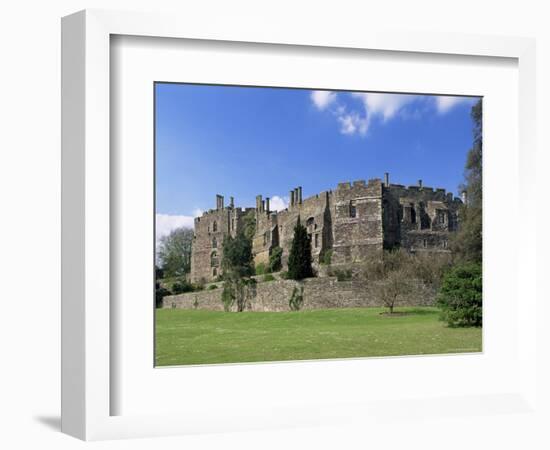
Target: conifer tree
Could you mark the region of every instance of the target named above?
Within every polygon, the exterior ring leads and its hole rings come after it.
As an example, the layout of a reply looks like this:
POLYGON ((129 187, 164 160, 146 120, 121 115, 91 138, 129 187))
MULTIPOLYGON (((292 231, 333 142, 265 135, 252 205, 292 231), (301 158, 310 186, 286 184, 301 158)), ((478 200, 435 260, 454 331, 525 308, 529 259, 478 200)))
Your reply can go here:
POLYGON ((290 251, 288 263, 288 278, 296 280, 299 280, 313 276, 311 249, 311 240, 305 227, 300 222, 299 216, 297 223, 294 229, 294 235, 290 251))
POLYGON ((465 169, 465 182, 460 188, 466 195, 466 203, 462 205, 459 211, 461 219, 460 227, 459 231, 452 241, 451 246, 453 252, 459 260, 466 262, 481 262, 482 256, 482 140, 482 102, 480 99, 472 108, 471 116, 474 124, 473 131, 473 144, 468 153, 465 169))

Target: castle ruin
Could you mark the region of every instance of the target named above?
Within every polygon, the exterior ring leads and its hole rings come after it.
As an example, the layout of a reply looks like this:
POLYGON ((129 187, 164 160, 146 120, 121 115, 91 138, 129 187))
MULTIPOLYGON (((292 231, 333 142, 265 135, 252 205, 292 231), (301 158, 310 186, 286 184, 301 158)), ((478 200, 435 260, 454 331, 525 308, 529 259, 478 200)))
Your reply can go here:
POLYGON ((216 209, 210 210, 195 219, 191 264, 191 282, 213 282, 221 273, 222 246, 224 238, 229 235, 235 237, 245 226, 245 215, 254 214, 256 229, 253 241, 254 264, 268 264, 270 255, 274 248, 279 247, 283 250, 282 257, 283 270, 286 270, 288 256, 298 218, 306 228, 311 238, 311 248, 314 267, 318 267, 327 252, 331 252, 331 264, 337 265, 360 262, 373 252, 401 247, 411 252, 448 252, 448 235, 458 229, 458 209, 463 201, 444 190, 425 187, 420 179, 417 186, 391 185, 387 172, 383 180, 376 179, 339 183, 334 191, 325 191, 308 198, 302 199, 302 186, 290 191, 290 203, 287 209, 278 212, 270 210, 270 199, 257 195, 255 208, 235 207, 232 196, 228 206, 224 206, 224 196, 216 195, 216 209))

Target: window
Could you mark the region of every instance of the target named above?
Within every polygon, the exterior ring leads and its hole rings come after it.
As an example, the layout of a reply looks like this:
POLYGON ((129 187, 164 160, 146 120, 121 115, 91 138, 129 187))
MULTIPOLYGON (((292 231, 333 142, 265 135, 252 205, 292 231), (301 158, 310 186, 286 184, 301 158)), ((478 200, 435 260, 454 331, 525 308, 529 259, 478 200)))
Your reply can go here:
POLYGON ((215 236, 212 240, 212 248, 217 248, 217 240, 215 236))
POLYGON ((314 225, 314 219, 315 218, 311 217, 307 219, 306 224, 307 227, 312 227, 310 226, 314 225))
POLYGON ((355 218, 357 215, 356 205, 355 201, 350 201, 349 210, 349 214, 351 218, 355 218))
POLYGON ((216 250, 211 253, 211 267, 217 267, 218 265, 218 258, 216 250))
POLYGON ((427 248, 428 244, 428 240, 427 239, 423 239, 423 247, 426 248, 427 248))
POLYGON ((437 222, 440 224, 445 224, 445 215, 444 211, 438 210, 437 211, 437 222))
POLYGON ((411 222, 412 224, 416 224, 416 212, 414 206, 414 204, 410 204, 411 212, 411 222))
POLYGON ((212 230, 213 232, 217 232, 217 221, 214 221, 212 226, 212 230))
POLYGON ((448 242, 449 241, 445 240, 443 242, 443 248, 445 248, 445 250, 448 246, 448 242))
POLYGON ((315 248, 319 247, 318 246, 319 234, 317 233, 316 232, 314 242, 315 248))

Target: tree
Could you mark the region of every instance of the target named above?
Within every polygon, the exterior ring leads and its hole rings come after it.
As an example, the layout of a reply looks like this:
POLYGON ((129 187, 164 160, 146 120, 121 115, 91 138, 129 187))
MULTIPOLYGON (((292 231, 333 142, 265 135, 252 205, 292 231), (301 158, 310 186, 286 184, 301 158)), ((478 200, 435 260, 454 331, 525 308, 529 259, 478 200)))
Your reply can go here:
POLYGON ((282 268, 282 257, 283 249, 279 247, 274 247, 271 252, 271 254, 269 258, 269 268, 270 272, 277 272, 281 270, 282 268))
POLYGON ((451 247, 454 253, 460 261, 467 262, 481 262, 482 256, 482 135, 482 103, 480 99, 472 108, 471 115, 473 122, 473 144, 468 153, 465 167, 464 182, 459 189, 466 194, 466 201, 459 210, 460 223, 460 227, 459 231, 451 242, 451 247))
POLYGON ((193 230, 186 228, 178 228, 173 230, 167 235, 160 238, 157 255, 160 266, 164 277, 175 277, 184 275, 190 272, 191 264, 191 250, 193 238, 193 230))
POLYGON ((467 263, 456 266, 445 275, 442 284, 438 297, 437 304, 442 309, 441 319, 447 322, 450 327, 482 326, 482 268, 480 263, 467 263))
POLYGON ((254 237, 256 230, 256 214, 254 210, 251 210, 243 216, 243 232, 245 237, 251 241, 254 237))
POLYGON ((250 239, 246 237, 245 232, 239 232, 234 239, 229 235, 225 237, 222 248, 223 248, 223 255, 221 264, 224 275, 237 275, 240 277, 248 277, 254 274, 254 270, 252 251, 252 243, 250 239))
POLYGON ((239 232, 236 237, 226 236, 223 243, 223 248, 222 267, 223 271, 224 287, 221 298, 224 305, 224 310, 229 311, 236 301, 238 312, 243 312, 249 294, 249 290, 255 286, 255 280, 250 277, 254 274, 254 269, 252 253, 252 241, 246 236, 244 232, 239 232))
POLYGON ((296 280, 299 280, 313 276, 311 249, 311 240, 305 227, 300 222, 299 216, 294 230, 294 234, 289 255, 288 266, 288 278, 296 280))
POLYGON ((377 296, 388 309, 390 314, 394 314, 394 308, 408 297, 411 293, 412 284, 410 280, 409 275, 406 270, 402 268, 388 271, 384 279, 374 282, 372 285, 377 296))

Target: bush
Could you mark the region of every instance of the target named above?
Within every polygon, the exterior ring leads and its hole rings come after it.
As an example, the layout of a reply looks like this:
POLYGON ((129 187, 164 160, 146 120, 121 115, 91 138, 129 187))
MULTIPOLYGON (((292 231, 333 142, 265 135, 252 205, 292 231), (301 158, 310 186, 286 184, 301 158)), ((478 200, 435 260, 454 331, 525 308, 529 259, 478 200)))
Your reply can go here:
POLYGON ((282 279, 289 279, 289 276, 287 271, 284 271, 280 273, 281 280, 282 279))
POLYGON ((425 285, 437 290, 439 289, 444 275, 452 267, 452 257, 448 254, 421 254, 423 253, 417 255, 413 258, 411 271, 413 277, 422 281, 425 285))
POLYGON ((291 297, 289 300, 289 306, 292 311, 297 311, 301 309, 303 302, 303 297, 304 287, 300 285, 300 289, 298 291, 298 287, 294 287, 291 297))
POLYGON ((272 274, 268 273, 263 276, 263 281, 265 282, 274 281, 275 279, 275 278, 272 274))
POLYGON ((208 288, 208 290, 214 290, 218 288, 218 286, 214 284, 212 286, 211 284, 208 288))
POLYGON ((270 272, 277 272, 281 270, 282 266, 282 256, 283 250, 279 247, 275 247, 274 249, 273 247, 269 260, 269 268, 270 272))
POLYGON ((262 275, 269 272, 268 271, 264 263, 260 263, 255 266, 255 274, 258 275, 262 275))
POLYGON ((171 292, 163 287, 157 282, 155 285, 155 304, 156 308, 160 308, 162 307, 162 303, 163 297, 170 295, 171 295, 171 292))
POLYGON ((482 326, 482 269, 480 263, 471 263, 458 266, 447 272, 443 279, 437 302, 438 306, 442 309, 441 318, 444 322, 445 320, 450 327, 482 326))
POLYGON ((187 281, 185 280, 181 280, 183 281, 175 282, 172 286, 172 293, 176 295, 188 292, 192 292, 194 289, 193 285, 187 281))
POLYGON ((324 252, 320 260, 320 264, 325 265, 330 265, 331 263, 332 254, 332 250, 329 249, 324 252))
POLYGON ((341 270, 339 269, 334 271, 334 275, 336 276, 338 282, 339 281, 348 281, 352 279, 352 270, 350 269, 343 269, 341 270))

